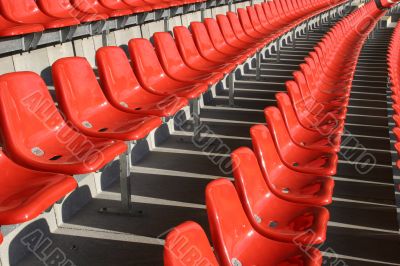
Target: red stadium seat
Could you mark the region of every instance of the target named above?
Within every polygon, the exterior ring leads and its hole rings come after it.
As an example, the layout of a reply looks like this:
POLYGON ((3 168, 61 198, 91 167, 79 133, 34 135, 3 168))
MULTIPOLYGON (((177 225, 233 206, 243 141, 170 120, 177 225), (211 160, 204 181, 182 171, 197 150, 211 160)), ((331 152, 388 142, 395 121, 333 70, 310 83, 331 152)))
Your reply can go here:
POLYGON ((160 117, 129 113, 121 111, 111 105, 105 97, 93 71, 89 63, 85 58, 79 57, 68 57, 57 60, 52 67, 52 74, 56 91, 59 106, 68 120, 78 129, 86 135, 94 137, 114 139, 128 141, 141 139, 145 137, 153 130, 162 124, 160 117))
POLYGON ((25 24, 41 24, 47 29, 61 28, 79 24, 79 20, 64 13, 53 14, 61 16, 58 17, 49 16, 42 12, 37 5, 36 0, 0 0, 0 4, 2 15, 7 19, 16 23, 25 24))
POLYGON ((0 76, 0 126, 3 147, 9 157, 17 163, 29 168, 52 172, 70 174, 85 174, 98 170, 126 150, 127 146, 122 142, 88 137, 78 132, 67 123, 58 111, 44 82, 37 74, 30 72, 17 72, 0 76))
POLYGON ((321 176, 303 173, 293 170, 284 164, 281 160, 273 140, 272 136, 267 127, 261 125, 257 125, 252 127, 250 131, 254 150, 259 162, 265 180, 272 192, 280 198, 293 202, 316 205, 326 205, 331 203, 334 184, 333 178, 329 177, 321 176))
POLYGON ((0 148, 0 164, 2 171, 0 178, 0 225, 4 225, 19 224, 33 219, 49 208, 56 202, 72 191, 77 187, 77 183, 73 177, 61 174, 48 173, 31 170, 16 164, 8 158, 6 156, 0 148))
POLYGON ((329 219, 329 213, 327 209, 317 206, 294 203, 284 200, 278 197, 270 190, 265 182, 256 157, 252 150, 246 147, 242 147, 231 153, 233 174, 235 179, 235 185, 242 203, 243 207, 252 226, 262 235, 266 237, 277 241, 290 242, 295 242, 306 245, 315 244, 319 244, 325 241, 326 235, 327 223, 329 219))
POLYGON ((178 26, 173 29, 176 43, 183 60, 188 66, 194 69, 202 71, 207 71, 220 72, 224 74, 228 74, 236 68, 236 65, 231 63, 208 60, 202 56, 197 48, 190 32, 186 27, 182 26, 178 26))
POLYGON ((108 14, 96 13, 88 14, 80 11, 74 8, 74 7, 69 0, 37 0, 37 3, 41 10, 49 16, 59 17, 63 17, 67 18, 70 17, 74 17, 78 18, 82 22, 89 22, 101 20, 104 20, 108 18, 108 14))
POLYGON ((306 147, 295 144, 290 137, 289 133, 281 113, 278 108, 270 106, 266 108, 264 112, 269 130, 273 138, 279 155, 286 166, 292 169, 292 170, 310 174, 326 176, 331 176, 336 174, 336 168, 338 160, 338 157, 336 153, 328 153, 321 151, 311 150, 306 147))
POLYGON ((109 46, 100 48, 96 53, 96 61, 103 90, 104 93, 111 104, 122 111, 147 115, 154 115, 162 117, 171 117, 181 109, 188 104, 187 98, 178 97, 166 97, 151 93, 144 89, 138 82, 125 53, 121 48, 109 46))
POLYGON ((223 74, 219 72, 201 71, 192 69, 186 65, 180 55, 173 38, 169 32, 156 32, 153 36, 155 50, 158 56, 160 62, 167 75, 179 81, 188 82, 205 83, 210 86, 216 84, 223 78, 223 74))
POLYGON ((224 53, 233 54, 244 54, 247 58, 251 57, 255 54, 256 50, 251 48, 250 46, 250 49, 243 49, 234 47, 228 44, 225 40, 222 33, 220 28, 216 20, 211 18, 205 18, 204 20, 204 24, 206 28, 212 43, 216 49, 217 50, 224 53))
POLYGON ((21 35, 28 34, 36 32, 41 32, 45 29, 42 25, 38 24, 20 24, 9 21, 0 14, 0 37, 5 37, 21 35))
POLYGON ((134 12, 130 9, 112 9, 104 7, 98 0, 71 0, 71 2, 75 8, 84 13, 90 14, 93 15, 97 15, 101 14, 102 16, 106 15, 110 17, 115 17, 126 16, 131 14, 134 12))
POLYGON ((249 36, 245 35, 243 39, 241 39, 236 36, 227 16, 220 14, 216 16, 217 22, 221 32, 227 44, 228 44, 233 47, 245 50, 247 50, 254 54, 257 50, 261 49, 263 47, 259 44, 255 43, 254 44, 251 38, 245 38, 249 36))
POLYGON ((202 228, 196 223, 188 221, 176 227, 171 231, 169 233, 166 238, 164 248, 164 266, 179 266, 198 265, 217 266, 221 265, 217 261, 206 235, 202 228))
POLYGON ((143 10, 143 12, 145 12, 160 9, 165 8, 167 5, 162 4, 160 5, 155 4, 155 5, 149 3, 143 0, 123 0, 123 2, 124 2, 132 8, 133 8, 133 11, 136 12, 136 10, 143 10))
POLYGON ((191 32, 197 48, 199 52, 202 56, 208 60, 222 63, 225 62, 229 62, 235 64, 236 66, 243 63, 247 58, 246 54, 238 53, 234 53, 233 51, 229 51, 223 52, 216 49, 213 44, 208 33, 206 28, 204 24, 200 22, 191 22, 190 27, 191 32))
POLYGON ((337 119, 335 114, 323 111, 323 106, 321 106, 321 109, 317 109, 317 114, 314 114, 307 109, 303 98, 296 82, 292 81, 288 81, 286 84, 286 88, 289 95, 292 101, 293 106, 296 111, 297 116, 300 123, 307 129, 315 131, 324 136, 335 135, 339 135, 343 132, 344 126, 344 121, 340 119, 337 119))
POLYGON ((155 94, 166 96, 173 95, 180 97, 184 97, 188 99, 194 99, 200 97, 202 93, 206 92, 208 89, 208 85, 203 83, 182 82, 173 79, 166 75, 161 65, 153 47, 149 40, 137 38, 129 41, 129 50, 132 60, 133 67, 139 81, 145 89, 155 94))
POLYGON ((321 265, 322 261, 322 257, 320 253, 317 249, 310 247, 305 252, 297 245, 293 243, 285 243, 269 239, 263 236, 256 231, 249 222, 243 209, 240 200, 233 184, 227 179, 221 179, 210 182, 206 189, 206 203, 210 229, 215 249, 221 264, 222 265, 311 265, 321 265), (264 252, 259 251, 264 250, 264 252))
POLYGON ((289 96, 285 93, 277 93, 276 96, 277 103, 290 134, 290 136, 295 143, 300 146, 306 147, 312 150, 321 151, 329 153, 338 152, 340 149, 341 136, 337 134, 333 134, 325 136, 316 131, 311 130, 306 128, 301 125, 297 117, 289 96))

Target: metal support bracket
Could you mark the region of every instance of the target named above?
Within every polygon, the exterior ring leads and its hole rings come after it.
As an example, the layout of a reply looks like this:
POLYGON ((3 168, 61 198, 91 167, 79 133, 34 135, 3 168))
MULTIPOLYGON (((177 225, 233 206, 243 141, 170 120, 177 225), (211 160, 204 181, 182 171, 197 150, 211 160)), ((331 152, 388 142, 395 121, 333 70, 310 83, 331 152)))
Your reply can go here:
POLYGON ((256 80, 260 80, 261 78, 261 73, 260 75, 261 70, 260 67, 261 69, 260 62, 260 51, 257 51, 256 54, 256 80))
POLYGON ((229 106, 233 107, 235 106, 234 101, 234 72, 233 70, 230 74, 229 72, 227 83, 228 81, 229 97, 229 106))

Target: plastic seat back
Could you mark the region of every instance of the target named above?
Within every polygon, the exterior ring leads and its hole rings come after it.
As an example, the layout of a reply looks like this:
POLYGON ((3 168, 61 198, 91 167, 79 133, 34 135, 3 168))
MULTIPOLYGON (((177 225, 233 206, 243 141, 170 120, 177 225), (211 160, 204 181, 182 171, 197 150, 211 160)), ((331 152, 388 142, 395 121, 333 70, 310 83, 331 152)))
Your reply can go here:
POLYGON ((0 14, 0 37, 3 37, 21 35, 28 34, 36 32, 40 32, 44 30, 43 26, 39 24, 30 24, 26 25, 15 23, 10 21, 5 18, 0 14))
MULTIPOLYGON (((139 83, 134 73, 127 56, 121 48, 114 46, 107 46, 99 49, 96 53, 96 62, 100 78, 102 85, 103 91, 107 98, 115 107, 120 105, 126 107, 128 101, 131 105, 135 101, 140 102, 142 96, 141 92, 144 90, 139 83)), ((131 108, 135 108, 135 106, 128 106, 131 108)))
POLYGON ((247 36, 238 17, 235 13, 231 12, 227 12, 227 16, 231 25, 232 28, 236 36, 241 39, 243 38, 247 38, 244 36, 247 36))
POLYGON ((63 18, 75 18, 79 11, 76 10, 73 6, 69 0, 37 0, 37 3, 41 10, 48 15, 51 16, 63 18))
POLYGON ((213 252, 206 235, 203 229, 196 223, 189 221, 176 227, 171 231, 169 233, 166 238, 164 248, 164 266, 194 266, 198 265, 217 266, 219 265, 213 252))
POLYGON ((52 158, 51 152, 46 152, 47 144, 54 135, 61 131, 66 125, 62 117, 54 104, 47 87, 41 77, 32 72, 15 72, 0 76, 0 120, 2 143, 9 156, 16 162, 24 162, 31 159, 42 159, 44 160, 52 158))
POLYGON ((178 49, 172 36, 169 32, 157 32, 153 34, 154 45, 155 49, 160 62, 163 66, 164 70, 168 73, 176 73, 181 67, 185 67, 185 64, 180 54, 178 49))
POLYGON ((213 45, 214 45, 214 47, 221 51, 223 51, 226 44, 224 37, 221 32, 220 28, 216 20, 211 18, 205 18, 204 23, 205 26, 208 32, 213 45))
POLYGON ((197 48, 189 29, 183 26, 177 26, 173 28, 173 30, 176 44, 180 53, 180 54, 185 62, 186 63, 190 65, 192 63, 196 62, 196 60, 202 58, 197 48))
POLYGON ((198 49, 201 54, 207 54, 211 53, 215 51, 215 49, 206 28, 204 24, 200 22, 191 22, 190 26, 191 32, 192 30, 193 35, 192 35, 198 49))
POLYGON ((235 34, 232 28, 228 18, 227 16, 219 14, 219 15, 216 16, 217 22, 222 34, 226 41, 230 44, 231 44, 238 40, 237 39, 235 34))
POLYGON ((27 24, 33 24, 37 23, 44 24, 45 27, 50 27, 50 28, 67 26, 79 24, 79 20, 72 18, 69 16, 65 17, 64 13, 62 14, 64 18, 69 18, 68 20, 60 21, 60 23, 53 23, 60 19, 47 15, 40 10, 35 0, 17 0, 13 1, 5 0, 0 0, 0 6, 2 10, 2 14, 8 19, 18 23, 27 24))
POLYGON ((80 57, 68 57, 57 60, 52 67, 52 73, 58 101, 61 108, 68 118, 73 121, 83 125, 85 127, 85 121, 88 121, 102 113, 103 110, 110 106, 110 105, 103 93, 97 80, 94 72, 86 58, 80 57))
POLYGON ((166 76, 164 71, 155 52, 154 48, 149 40, 142 38, 136 38, 129 41, 129 45, 128 45, 133 67, 138 79, 143 86, 150 86, 166 76))
POLYGON ((262 236, 255 231, 248 220, 241 204, 239 197, 233 184, 227 179, 220 179, 210 182, 206 189, 206 203, 210 229, 215 249, 217 253, 222 265, 292 265, 319 265, 322 260, 320 252, 312 248, 308 249, 309 257, 304 255, 296 245, 289 243, 284 243, 268 239, 262 236), (264 249, 264 253, 259 251, 264 249))

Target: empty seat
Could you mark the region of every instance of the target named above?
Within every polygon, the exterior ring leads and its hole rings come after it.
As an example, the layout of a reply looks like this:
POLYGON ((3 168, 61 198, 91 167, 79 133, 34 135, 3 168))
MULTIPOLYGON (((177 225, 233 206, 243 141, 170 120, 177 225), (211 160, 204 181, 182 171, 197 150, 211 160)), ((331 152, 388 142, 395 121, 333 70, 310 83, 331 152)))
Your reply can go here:
POLYGON ((196 70, 192 69, 185 64, 180 55, 173 38, 169 32, 157 32, 153 34, 154 45, 155 49, 158 56, 159 60, 165 71, 169 76, 177 80, 187 82, 192 82, 205 83, 209 85, 209 86, 214 85, 220 81, 224 76, 219 72, 204 71, 196 70))
POLYGON ((283 163, 276 149, 272 136, 267 127, 261 125, 257 125, 252 127, 250 131, 252 140, 253 148, 259 162, 265 180, 272 192, 280 198, 293 202, 317 205, 326 205, 331 203, 334 184, 333 178, 322 176, 303 173, 293 170, 283 163))
POLYGON ((270 190, 263 177, 256 157, 252 150, 246 147, 242 147, 231 153, 233 174, 235 179, 235 186, 242 203, 243 207, 252 226, 261 234, 266 237, 279 241, 290 242, 294 242, 305 245, 315 244, 319 244, 325 241, 326 235, 327 223, 329 219, 329 213, 327 209, 317 206, 294 203, 284 200, 278 197, 270 190))
POLYGON ((232 51, 226 51, 222 52, 215 48, 211 40, 206 28, 204 24, 200 22, 191 22, 190 29, 193 35, 192 35, 198 50, 201 55, 208 60, 222 63, 225 62, 230 62, 236 65, 242 64, 247 58, 246 54, 236 53, 232 51))
POLYGON ((98 0, 71 0, 71 2, 75 8, 84 13, 96 15, 106 15, 110 17, 115 17, 126 16, 131 14, 134 12, 130 9, 112 9, 104 7, 98 0))
POLYGON ((176 26, 173 30, 176 43, 183 60, 190 67, 197 70, 206 71, 213 71, 220 72, 224 74, 228 74, 236 68, 236 65, 231 63, 225 62, 219 62, 211 60, 208 60, 201 55, 196 46, 189 29, 183 26, 176 26))
POLYGON ((105 97, 93 71, 89 63, 85 58, 79 57, 61 58, 55 62, 52 67, 52 74, 59 106, 68 120, 78 129, 89 136, 121 140, 128 141, 141 139, 145 137, 162 123, 161 119, 155 116, 136 114, 121 111, 111 105, 105 97))
POLYGON ((12 36, 23 35, 32 33, 37 32, 41 32, 45 29, 42 25, 38 24, 23 24, 15 23, 10 21, 5 18, 0 14, 0 37, 7 37, 12 36))
POLYGON ((110 103, 115 107, 126 112, 149 115, 154 115, 162 117, 171 117, 181 109, 188 104, 187 98, 162 96, 148 92, 139 83, 133 71, 129 61, 125 53, 121 48, 109 46, 100 48, 96 53, 96 60, 103 91, 110 103))
POLYGON ((88 137, 78 132, 66 122, 58 111, 44 82, 37 74, 30 72, 15 72, 0 76, 0 127, 2 139, 2 143, 7 154, 12 160, 19 164, 29 168, 52 172, 70 174, 84 174, 98 170, 126 150, 127 146, 124 142, 88 137))
POLYGON ((31 220, 39 215, 77 187, 77 183, 73 177, 61 174, 49 173, 31 170, 16 164, 7 157, 0 148, 0 166, 2 170, 0 177, 0 225, 4 225, 19 224, 31 220))
POLYGON ((178 81, 171 78, 165 73, 160 63, 153 47, 149 40, 140 38, 136 38, 129 41, 129 50, 132 60, 132 64, 137 77, 144 88, 153 93, 160 95, 174 95, 190 99, 194 99, 200 97, 200 95, 208 90, 207 84, 202 83, 184 82, 178 81))
POLYGON ((59 28, 66 27, 79 24, 79 20, 73 17, 68 16, 64 17, 65 13, 61 14, 59 12, 60 17, 55 17, 47 15, 40 10, 35 0, 0 0, 0 4, 2 15, 7 19, 14 22, 24 24, 41 24, 47 29, 59 28))
POLYGON ((269 239, 259 234, 252 226, 248 220, 242 206, 234 186, 228 179, 220 179, 210 182, 206 189, 206 203, 210 229, 214 246, 220 260, 221 265, 290 265, 321 265, 322 261, 322 257, 319 251, 313 247, 307 248, 306 252, 299 246, 293 243, 285 243, 269 239))
POLYGON ((338 152, 340 149, 341 136, 337 134, 324 135, 319 132, 312 130, 303 127, 299 121, 290 99, 286 93, 277 93, 276 96, 277 104, 280 110, 291 138, 297 145, 305 147, 312 150, 327 152, 329 153, 338 152))
POLYGON ((216 266, 220 265, 217 261, 204 230, 195 222, 188 221, 176 227, 171 231, 168 234, 165 241, 164 250, 164 266, 178 266, 199 265, 216 266))
POLYGON ((104 20, 108 18, 107 14, 98 13, 94 14, 90 14, 82 12, 74 8, 74 7, 69 0, 37 0, 37 3, 41 10, 49 16, 69 18, 68 17, 78 18, 82 22, 89 22, 101 20, 104 20))
POLYGON ((289 133, 281 113, 278 108, 270 106, 266 108, 264 111, 268 127, 270 132, 273 137, 278 153, 284 163, 293 170, 316 175, 331 176, 335 174, 338 160, 338 156, 335 152, 329 153, 322 151, 314 150, 310 149, 306 146, 296 145, 290 137, 289 133))

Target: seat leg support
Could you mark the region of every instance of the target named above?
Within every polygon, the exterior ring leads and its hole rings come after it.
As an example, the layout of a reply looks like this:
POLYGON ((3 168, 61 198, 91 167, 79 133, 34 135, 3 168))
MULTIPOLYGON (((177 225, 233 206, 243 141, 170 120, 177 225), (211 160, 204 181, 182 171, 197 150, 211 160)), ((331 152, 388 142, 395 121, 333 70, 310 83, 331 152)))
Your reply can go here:
POLYGON ((260 51, 257 51, 256 54, 256 80, 260 80, 260 75, 261 77, 260 71, 261 73, 260 64, 260 51))
POLYGON ((277 62, 280 62, 280 46, 281 38, 278 38, 276 46, 277 60, 277 62))
POLYGON ((292 47, 295 48, 296 46, 296 29, 293 29, 292 32, 292 47))
POLYGON ((197 98, 192 101, 193 107, 193 139, 194 141, 198 141, 200 138, 200 128, 201 124, 200 117, 200 98, 197 98))
POLYGON ((309 40, 309 20, 307 20, 306 25, 306 40, 309 40))
POLYGON ((164 19, 164 31, 167 32, 169 31, 169 18, 167 17, 165 18, 164 19))
POLYGON ((228 81, 229 97, 229 106, 233 107, 234 105, 234 72, 230 72, 232 73, 229 73, 228 77, 228 81))
POLYGON ((229 12, 233 12, 233 0, 229 0, 228 3, 228 8, 229 12))
POLYGON ((131 155, 132 141, 125 142, 128 147, 127 151, 120 155, 120 183, 121 203, 120 207, 105 207, 100 209, 99 212, 105 214, 121 215, 132 216, 136 217, 142 215, 142 211, 138 210, 134 210, 131 200, 131 163, 132 159, 131 155))

